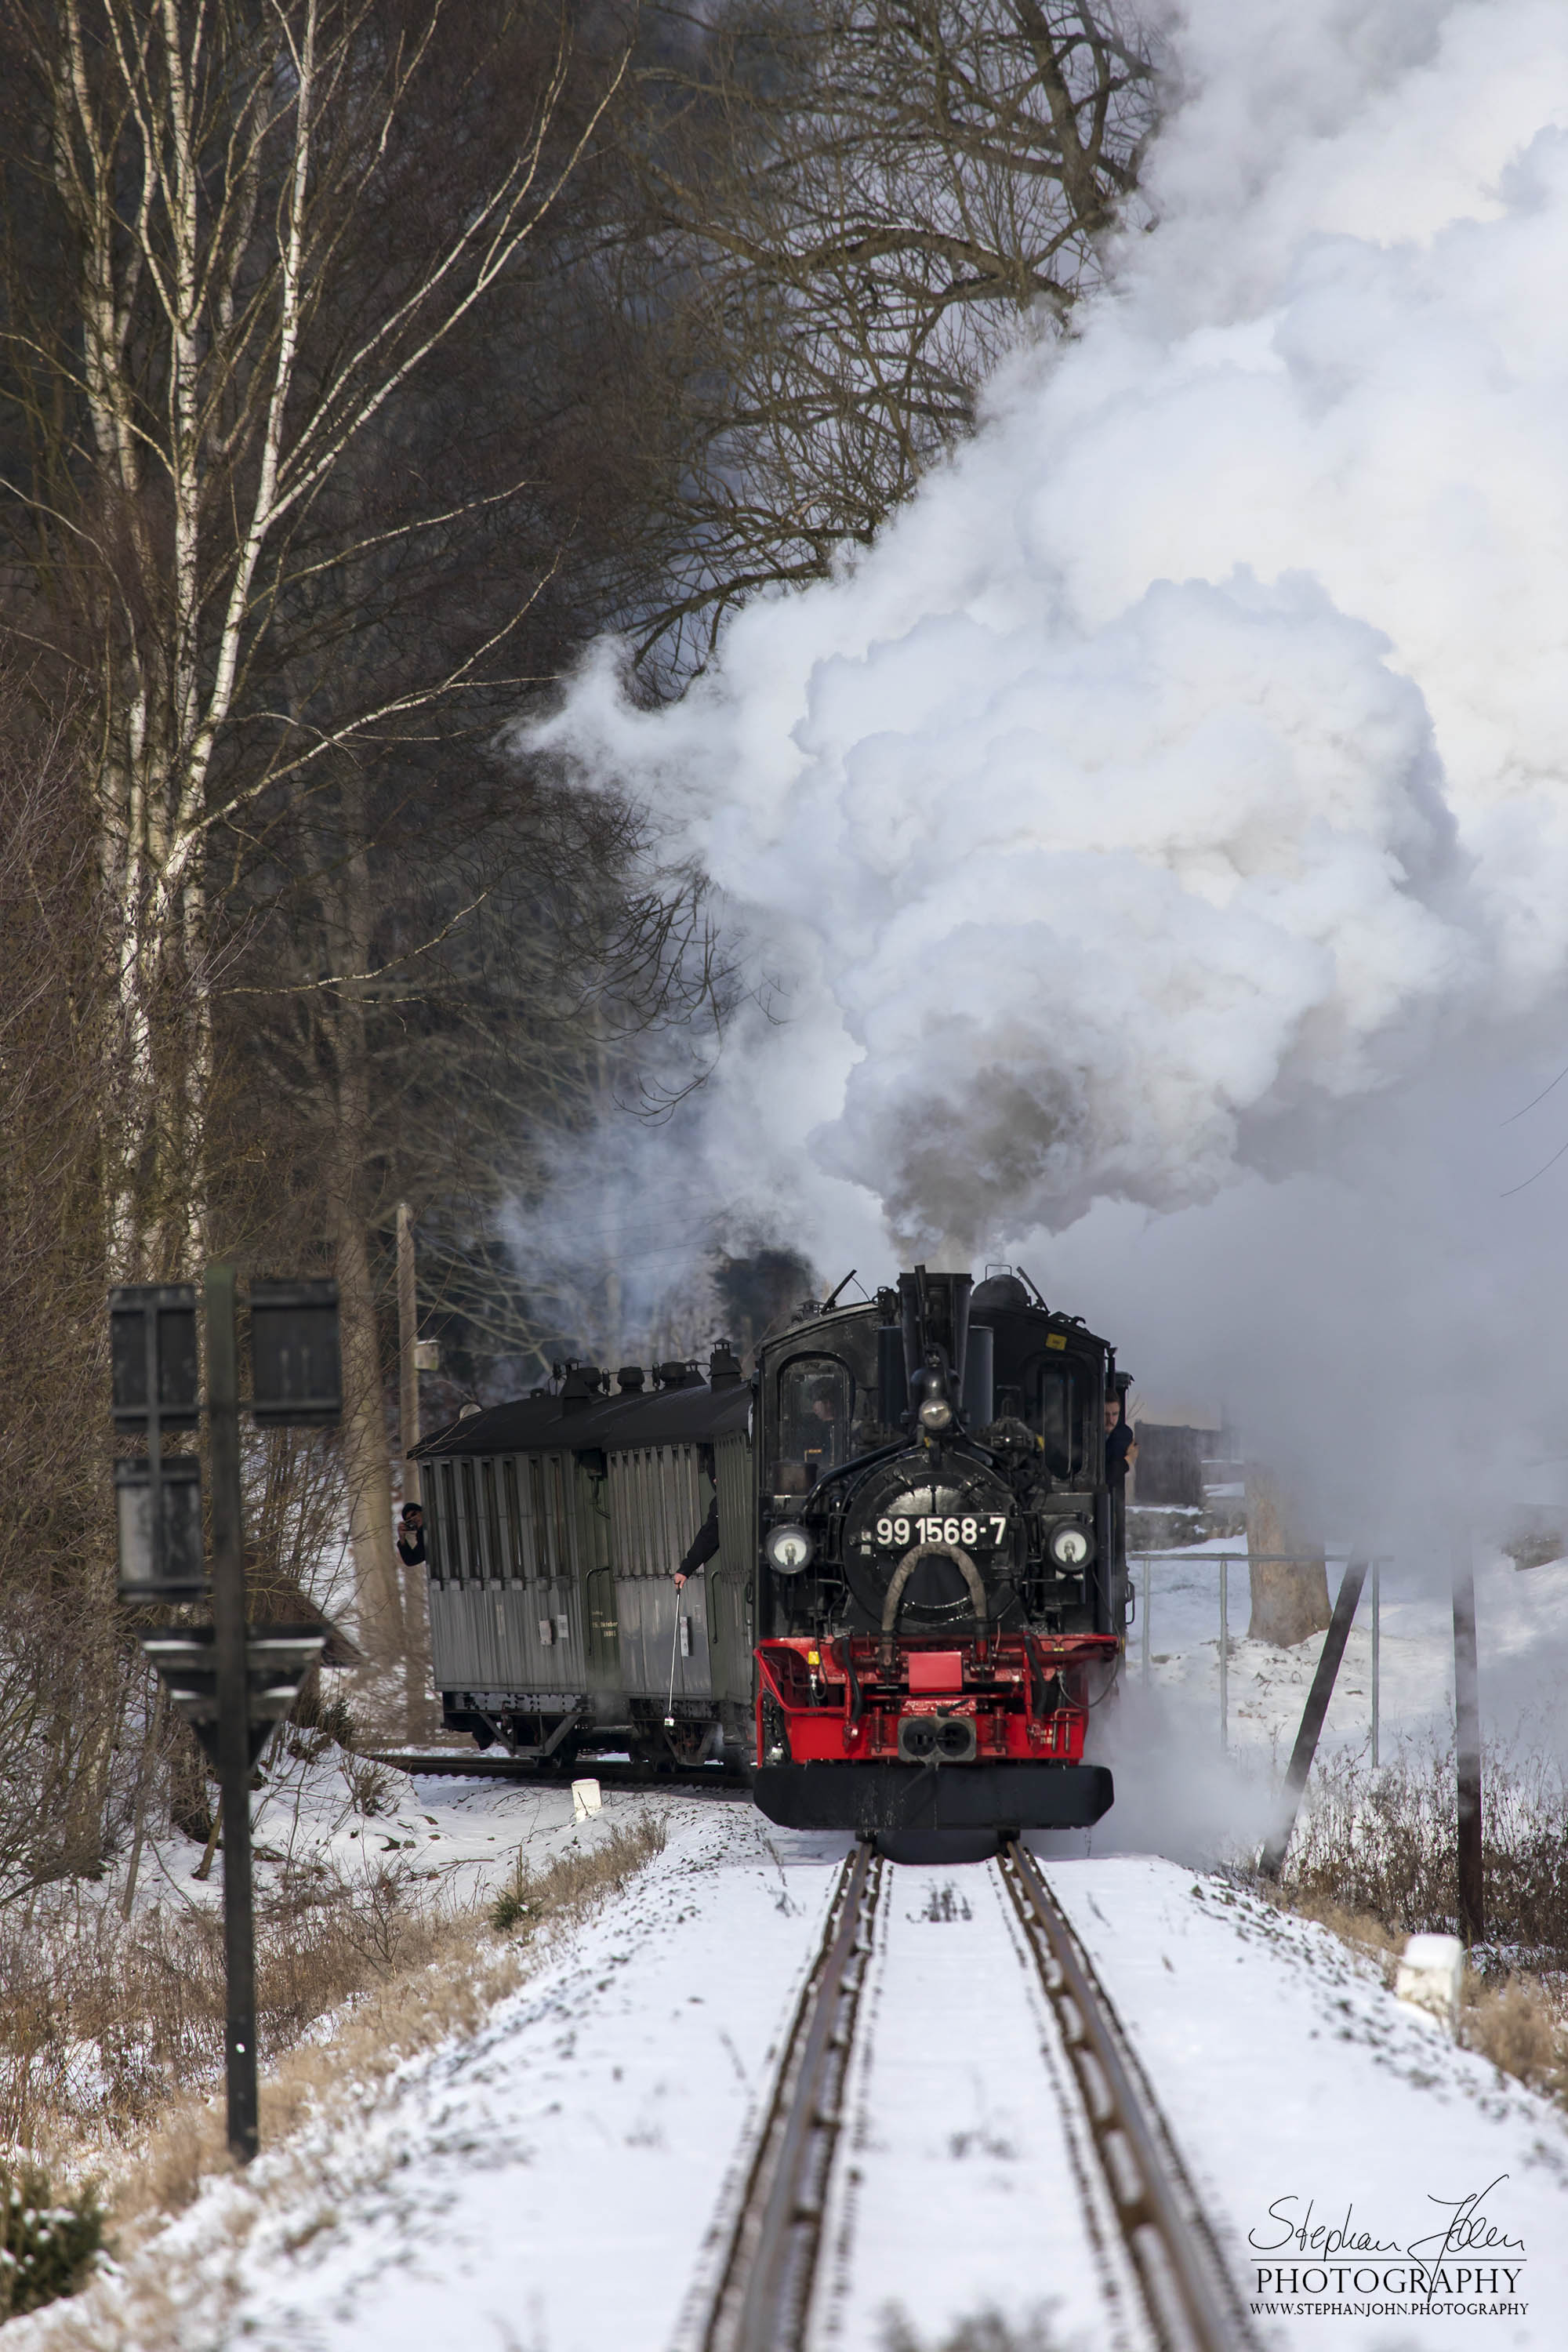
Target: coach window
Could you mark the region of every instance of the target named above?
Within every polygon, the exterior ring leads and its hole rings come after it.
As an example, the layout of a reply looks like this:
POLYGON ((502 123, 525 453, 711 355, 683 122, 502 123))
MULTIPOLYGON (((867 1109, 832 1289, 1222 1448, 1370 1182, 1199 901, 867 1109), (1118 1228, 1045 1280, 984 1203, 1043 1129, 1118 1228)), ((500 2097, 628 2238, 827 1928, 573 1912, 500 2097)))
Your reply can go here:
POLYGON ((438 1465, 441 1488, 440 1528, 442 1574, 447 1580, 461 1580, 463 1570, 460 1537, 456 1498, 456 1477, 454 1465, 448 1461, 438 1465))
POLYGON ((483 1576, 483 1565, 480 1544, 474 1462, 465 1458, 458 1465, 464 1570, 467 1576, 477 1580, 483 1576))
POLYGON ((549 1538, 545 1498, 543 1461, 537 1454, 528 1457, 533 1572, 537 1578, 547 1578, 550 1573, 549 1538))
POLYGON ((1037 1426, 1042 1438, 1045 1460, 1052 1476, 1069 1481, 1080 1477, 1091 1457, 1092 1442, 1088 1430, 1089 1385, 1082 1366, 1059 1360, 1053 1361, 1047 1358, 1036 1368, 1037 1426))
POLYGON ((524 1554, 517 1461, 508 1458, 502 1465, 509 1573, 520 1578, 524 1572, 524 1554))
POLYGON ((504 1574, 504 1560, 501 1545, 496 1464, 487 1459, 480 1465, 480 1477, 487 1551, 487 1571, 492 1578, 499 1579, 504 1574))
POLYGON ((557 1576, 570 1575, 572 1559, 563 1460, 559 1455, 551 1457, 549 1465, 551 1486, 552 1532, 554 1537, 553 1566, 557 1576))
POLYGON ((778 1375, 777 1448, 772 1490, 778 1495, 806 1494, 828 1470, 848 1458, 850 1425, 854 1410, 855 1384, 849 1370, 836 1356, 816 1355, 795 1358, 782 1367, 778 1375))
POLYGON ((430 1574, 443 1580, 448 1572, 447 1566, 447 1525, 440 1491, 442 1465, 432 1464, 427 1468, 422 1481, 426 1538, 426 1550, 430 1574))

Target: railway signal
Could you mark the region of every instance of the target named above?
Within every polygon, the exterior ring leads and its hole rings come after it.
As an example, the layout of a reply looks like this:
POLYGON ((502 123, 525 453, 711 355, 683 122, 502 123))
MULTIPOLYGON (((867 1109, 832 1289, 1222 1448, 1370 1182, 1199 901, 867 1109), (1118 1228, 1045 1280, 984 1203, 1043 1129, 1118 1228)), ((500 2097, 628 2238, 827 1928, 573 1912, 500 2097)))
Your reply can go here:
MULTIPOLYGON (((285 1716, 325 1641, 323 1626, 247 1624, 244 1573, 236 1278, 232 1266, 209 1265, 204 1285, 212 1622, 142 1633, 141 1645, 217 1769, 223 1825, 226 2016, 227 2143, 237 2160, 248 2161, 258 2147, 254 1917, 249 1801, 250 1772, 272 1726, 285 1716)), ((195 1428, 202 1416, 194 1285, 123 1286, 110 1294, 112 1413, 120 1433, 146 1433, 146 1455, 116 1463, 121 1598, 136 1603, 199 1601, 208 1582, 203 1540, 200 1457, 163 1453, 163 1430, 195 1428)), ((254 1282, 250 1288, 253 1417, 259 1426, 322 1426, 340 1418, 342 1388, 336 1284, 331 1281, 254 1282)))
POLYGON ((117 1433, 146 1434, 147 1454, 115 1464, 121 1598, 134 1601, 192 1599, 204 1590, 201 1466, 196 1455, 164 1452, 163 1433, 195 1428, 200 1412, 195 1288, 189 1285, 139 1285, 110 1291, 110 1316, 112 1413, 117 1433))

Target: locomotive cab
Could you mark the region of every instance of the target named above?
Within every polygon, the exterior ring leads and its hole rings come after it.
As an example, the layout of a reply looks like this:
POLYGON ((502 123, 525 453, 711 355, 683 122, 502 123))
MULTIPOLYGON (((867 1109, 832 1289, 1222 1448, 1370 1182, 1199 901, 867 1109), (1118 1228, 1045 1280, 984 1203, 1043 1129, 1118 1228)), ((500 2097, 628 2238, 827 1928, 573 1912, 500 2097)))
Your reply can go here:
POLYGON ((1120 1386, 1111 1349, 1077 1319, 1054 1313, 1010 1273, 984 1283, 918 1266, 867 1306, 809 1313, 762 1351, 758 1370, 756 1802, 773 1819, 794 1826, 850 1829, 888 1839, 915 1832, 984 1832, 1086 1825, 1101 1816, 1113 1797, 1109 1770, 1082 1761, 1089 1708, 1111 1683, 1124 1636, 1126 1587, 1120 1501, 1105 1476, 1103 1401, 1120 1386))

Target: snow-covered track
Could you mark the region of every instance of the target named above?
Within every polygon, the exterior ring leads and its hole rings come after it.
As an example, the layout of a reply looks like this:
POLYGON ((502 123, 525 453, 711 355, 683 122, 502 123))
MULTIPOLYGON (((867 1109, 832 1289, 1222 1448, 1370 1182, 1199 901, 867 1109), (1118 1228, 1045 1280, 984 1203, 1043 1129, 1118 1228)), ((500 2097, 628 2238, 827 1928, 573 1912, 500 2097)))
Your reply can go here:
POLYGON ((869 1842, 860 1842, 844 1863, 819 1949, 796 2006, 702 2335, 701 2352, 794 2352, 804 2339, 817 2263, 830 2168, 843 2114, 843 2091, 885 1866, 869 1842))
POLYGON ((1112 2209, 1137 2276, 1150 2326, 1161 2352, 1250 2352, 1257 2340, 1167 2125, 1111 2004, 1032 1855, 1016 1840, 1009 1842, 997 1864, 1035 1958, 1077 2082, 1112 2209))

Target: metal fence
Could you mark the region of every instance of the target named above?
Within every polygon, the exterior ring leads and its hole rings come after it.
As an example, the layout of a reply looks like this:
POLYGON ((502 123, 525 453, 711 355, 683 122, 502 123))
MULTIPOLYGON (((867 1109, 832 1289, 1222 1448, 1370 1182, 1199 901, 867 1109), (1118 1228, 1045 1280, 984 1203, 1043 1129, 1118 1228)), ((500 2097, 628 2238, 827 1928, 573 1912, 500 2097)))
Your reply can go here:
MULTIPOLYGON (((1228 1752, 1229 1571, 1232 1566, 1273 1565, 1319 1566, 1324 1563, 1324 1555, 1248 1555, 1245 1550, 1215 1554, 1191 1549, 1128 1552, 1128 1569, 1142 1570, 1136 1581, 1138 1632, 1142 1685, 1146 1687, 1151 1681, 1151 1630, 1152 1616, 1152 1564, 1162 1561, 1179 1561, 1188 1568, 1212 1565, 1218 1569, 1219 1741, 1222 1753, 1228 1752)), ((1384 1555, 1370 1560, 1371 1664, 1371 1763, 1375 1769, 1379 1762, 1380 1614, 1381 1570, 1392 1556, 1384 1555)), ((1329 1555, 1342 1570, 1348 1555, 1329 1555)))

